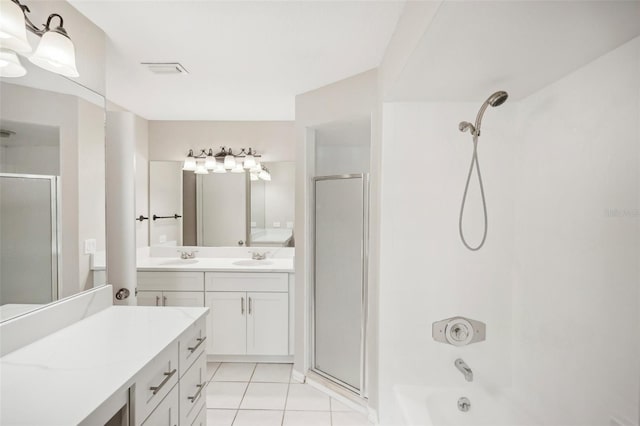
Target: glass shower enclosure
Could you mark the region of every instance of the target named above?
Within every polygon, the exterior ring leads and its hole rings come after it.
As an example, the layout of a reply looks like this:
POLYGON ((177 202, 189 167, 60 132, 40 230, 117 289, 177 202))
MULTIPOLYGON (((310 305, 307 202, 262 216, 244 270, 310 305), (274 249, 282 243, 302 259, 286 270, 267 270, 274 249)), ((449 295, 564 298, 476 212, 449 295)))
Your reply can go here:
POLYGON ((312 333, 311 370, 361 396, 365 397, 365 349, 367 306, 367 258, 368 236, 368 174, 350 174, 346 175, 315 177, 314 182, 314 263, 312 333))
POLYGON ((0 305, 15 304, 45 304, 57 299, 58 269, 58 187, 57 177, 51 176, 1 173, 0 178, 0 305))

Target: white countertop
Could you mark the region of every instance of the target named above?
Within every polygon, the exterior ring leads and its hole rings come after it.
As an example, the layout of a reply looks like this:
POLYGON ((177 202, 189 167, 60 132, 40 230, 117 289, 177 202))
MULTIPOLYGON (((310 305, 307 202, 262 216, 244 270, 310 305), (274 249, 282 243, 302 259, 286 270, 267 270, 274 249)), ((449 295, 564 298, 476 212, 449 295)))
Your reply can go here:
POLYGON ((207 308, 113 306, 0 358, 0 424, 10 426, 16 425, 63 426, 79 424, 103 403, 132 384, 134 376, 160 352, 176 339, 188 326, 208 312, 207 308))
MULTIPOLYGON (((251 260, 248 258, 219 258, 199 257, 195 259, 191 259, 183 260, 177 257, 146 257, 137 259, 137 271, 196 271, 243 272, 286 272, 290 273, 294 272, 293 258, 269 258, 254 265, 249 266, 245 265, 238 265, 234 262, 251 260)), ((95 270, 104 270, 106 265, 95 262, 92 269, 95 270)))

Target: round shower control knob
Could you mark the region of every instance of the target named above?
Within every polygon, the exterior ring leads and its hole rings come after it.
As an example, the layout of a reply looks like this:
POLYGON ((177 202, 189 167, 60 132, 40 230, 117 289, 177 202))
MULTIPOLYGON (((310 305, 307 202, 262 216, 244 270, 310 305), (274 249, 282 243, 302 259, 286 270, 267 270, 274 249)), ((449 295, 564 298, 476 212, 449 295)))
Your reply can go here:
POLYGON ((445 332, 445 336, 448 342, 453 345, 458 346, 463 346, 468 344, 472 340, 474 333, 472 325, 466 320, 462 318, 454 318, 446 325, 445 332))

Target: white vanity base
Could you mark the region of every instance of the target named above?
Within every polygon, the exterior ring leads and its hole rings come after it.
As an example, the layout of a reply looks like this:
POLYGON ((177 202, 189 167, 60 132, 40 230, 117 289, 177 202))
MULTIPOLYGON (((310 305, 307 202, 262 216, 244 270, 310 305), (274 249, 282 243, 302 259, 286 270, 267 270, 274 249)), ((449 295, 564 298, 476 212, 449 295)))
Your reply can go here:
MULTIPOLYGON (((130 392, 135 392, 137 399, 128 409, 132 414, 132 425, 140 425, 174 395, 178 395, 177 389, 185 387, 184 396, 194 395, 200 398, 191 405, 198 408, 205 403, 198 393, 200 383, 206 382, 206 368, 204 348, 200 341, 205 335, 205 318, 208 308, 170 308, 111 306, 0 357, 0 369, 2 373, 0 380, 0 425, 104 425, 129 398, 130 392), (161 387, 157 395, 150 395, 149 384, 161 387), (165 382, 166 371, 174 371, 165 382)), ((176 419, 170 424, 191 424, 199 412, 191 408, 192 413, 184 409, 185 419, 176 419)), ((183 402, 181 398, 177 404, 190 408, 189 401, 183 402)), ((174 406, 173 413, 183 413, 174 406)))

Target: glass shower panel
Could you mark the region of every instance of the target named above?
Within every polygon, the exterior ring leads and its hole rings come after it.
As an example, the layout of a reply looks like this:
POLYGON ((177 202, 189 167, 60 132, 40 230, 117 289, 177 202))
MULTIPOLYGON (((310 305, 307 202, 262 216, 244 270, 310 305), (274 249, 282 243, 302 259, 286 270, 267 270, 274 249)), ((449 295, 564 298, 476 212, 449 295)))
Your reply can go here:
POLYGON ((56 178, 48 176, 19 175, 3 174, 0 178, 0 305, 11 304, 43 304, 55 300, 57 285, 57 259, 56 178))
POLYGON ((364 303, 365 287, 365 269, 366 181, 364 175, 348 175, 346 176, 324 177, 315 178, 315 269, 314 292, 314 348, 313 369, 318 372, 349 386, 357 391, 362 391, 363 357, 363 337, 365 309, 364 303))

